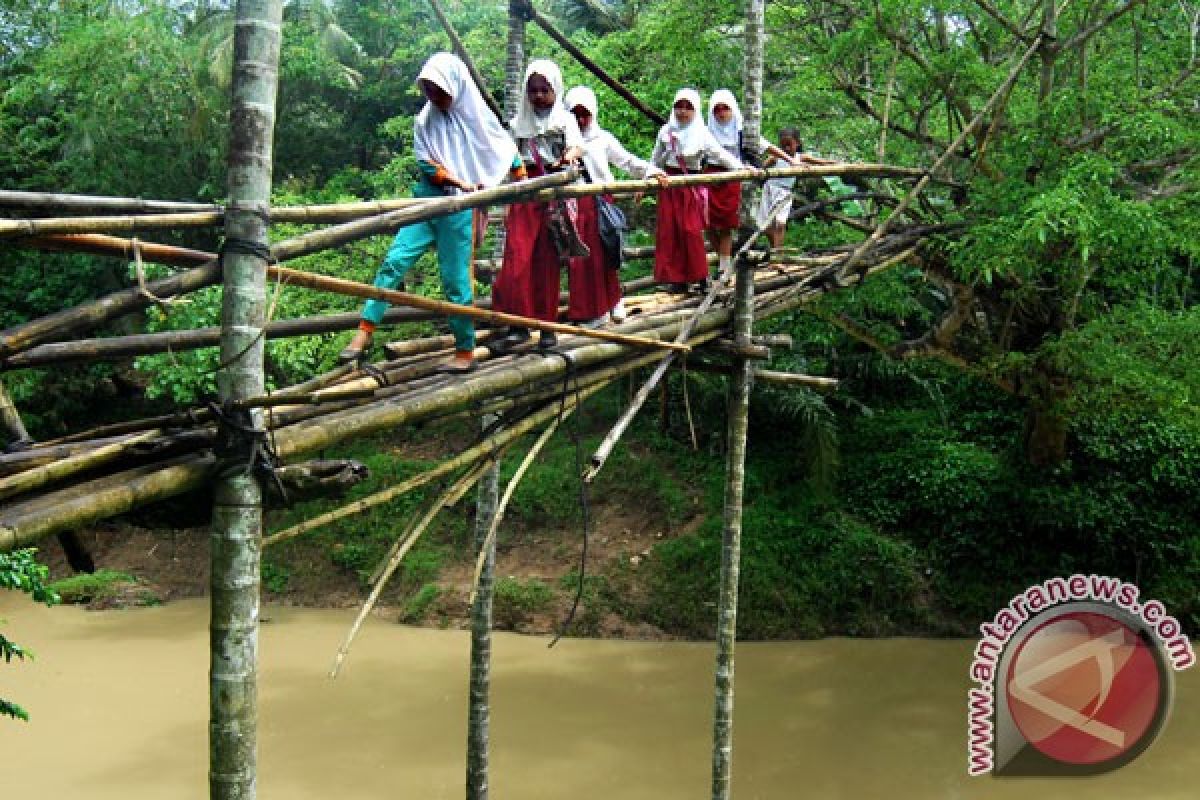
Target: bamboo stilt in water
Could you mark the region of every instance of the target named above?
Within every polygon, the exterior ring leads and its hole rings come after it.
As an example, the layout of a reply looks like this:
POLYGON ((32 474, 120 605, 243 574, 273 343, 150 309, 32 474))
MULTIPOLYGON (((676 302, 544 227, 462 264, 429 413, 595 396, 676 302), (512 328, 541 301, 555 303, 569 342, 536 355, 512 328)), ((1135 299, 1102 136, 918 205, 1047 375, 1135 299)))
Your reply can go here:
MULTIPOLYGON (((734 666, 744 483, 744 472, 752 375, 751 361, 739 357, 734 363, 733 378, 729 387, 726 480, 724 503, 724 522, 717 624, 714 728, 712 766, 712 800, 728 800, 731 788, 733 734, 734 666)), ((752 272, 744 258, 738 258, 734 331, 737 340, 748 341, 752 333, 754 310, 754 285, 752 272)))
MULTIPOLYGON (((254 466, 261 443, 244 430, 263 431, 262 411, 235 413, 236 421, 222 431, 229 444, 219 448, 225 463, 215 485, 211 548, 209 786, 211 800, 253 800, 257 795, 257 677, 262 521, 262 489, 254 466)), ((222 316, 221 367, 216 378, 221 402, 235 401, 264 393, 263 330, 266 320, 267 213, 270 201, 272 152, 282 20, 282 0, 239 0, 235 32, 228 175, 230 206, 226 216, 226 246, 222 316)))
MULTIPOLYGON (((488 795, 490 714, 491 633, 493 614, 495 543, 488 535, 497 512, 499 473, 499 462, 495 461, 484 473, 478 485, 474 539, 482 565, 471 600, 471 648, 468 690, 468 724, 466 758, 466 800, 486 800, 488 795)), ((486 430, 498 418, 488 413, 481 418, 481 425, 486 430)))

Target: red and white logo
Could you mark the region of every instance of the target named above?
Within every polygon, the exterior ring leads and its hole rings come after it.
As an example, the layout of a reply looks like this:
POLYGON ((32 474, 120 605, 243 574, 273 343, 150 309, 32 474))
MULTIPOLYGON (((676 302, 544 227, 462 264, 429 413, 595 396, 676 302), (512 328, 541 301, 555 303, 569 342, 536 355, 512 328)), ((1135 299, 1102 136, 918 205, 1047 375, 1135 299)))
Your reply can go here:
POLYGON ((1136 586, 1114 578, 1095 575, 1073 575, 1068 578, 1053 578, 1026 589, 982 626, 969 673, 978 685, 968 691, 968 772, 973 775, 1089 775, 1111 771, 1133 760, 1150 746, 1166 724, 1173 698, 1173 672, 1191 667, 1197 658, 1179 622, 1156 600, 1144 601, 1136 586))
POLYGON ((1061 764, 1101 766, 1131 753, 1158 730, 1152 728, 1163 717, 1163 685, 1170 675, 1164 675, 1156 647, 1125 623, 1107 614, 1067 608, 1038 623, 1018 645, 1003 677, 1008 712, 1019 736, 1043 755, 1061 764))

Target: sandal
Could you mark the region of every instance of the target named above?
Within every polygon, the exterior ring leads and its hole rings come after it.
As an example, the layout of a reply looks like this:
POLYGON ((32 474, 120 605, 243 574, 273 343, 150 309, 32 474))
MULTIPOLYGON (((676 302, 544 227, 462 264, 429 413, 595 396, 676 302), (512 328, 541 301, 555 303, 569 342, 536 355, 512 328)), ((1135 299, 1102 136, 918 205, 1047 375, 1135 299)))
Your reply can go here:
POLYGON ((529 333, 526 329, 520 328, 509 328, 507 332, 502 337, 488 342, 484 346, 493 356, 497 356, 507 354, 520 345, 528 341, 530 337, 529 333))
POLYGON ((351 340, 351 344, 344 348, 337 356, 337 362, 340 364, 346 364, 360 362, 369 352, 373 342, 373 335, 368 333, 361 347, 357 347, 353 346, 354 340, 358 338, 357 335, 351 340))
POLYGON ((441 374, 464 375, 475 371, 477 364, 474 359, 474 355, 473 351, 456 351, 454 356, 437 368, 437 372, 441 374))

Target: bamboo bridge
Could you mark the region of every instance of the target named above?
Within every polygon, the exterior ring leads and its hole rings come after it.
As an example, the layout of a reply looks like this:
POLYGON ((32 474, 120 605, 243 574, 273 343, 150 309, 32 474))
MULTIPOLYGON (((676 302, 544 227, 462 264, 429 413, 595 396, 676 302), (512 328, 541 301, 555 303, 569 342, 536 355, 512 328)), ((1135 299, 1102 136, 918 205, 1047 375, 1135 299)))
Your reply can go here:
MULTIPOLYGON (((695 369, 718 369, 729 356, 767 357, 768 347, 732 337, 732 276, 727 274, 703 297, 662 294, 648 278, 626 284, 629 320, 602 330, 540 322, 491 312, 486 298, 469 310, 483 325, 519 324, 556 331, 563 336, 554 351, 520 350, 496 358, 485 347, 494 327, 480 330, 479 370, 466 376, 446 376, 435 371, 453 347, 449 336, 436 336, 391 344, 386 361, 347 366, 239 404, 239 410, 262 409, 277 468, 339 443, 406 424, 464 414, 522 420, 521 433, 557 414, 565 386, 568 406, 626 374, 681 357, 695 369)), ((0 551, 6 551, 205 486, 221 467, 217 452, 221 410, 210 406, 74 432, 49 441, 31 442, 7 394, 1 396, 10 446, 0 457, 0 551)), ((25 217, 0 220, 0 236, 16 247, 92 253, 161 263, 185 270, 0 332, 0 371, 216 346, 218 329, 87 339, 68 339, 97 326, 218 282, 221 268, 215 254, 121 238, 108 233, 220 224, 221 209, 135 201, 0 192, 0 206, 20 208, 25 217), (100 207, 117 208, 123 215, 35 217, 30 214, 100 207)), ((283 267, 277 263, 466 207, 526 198, 545 199, 604 191, 620 194, 657 190, 655 181, 624 181, 605 186, 562 185, 570 176, 557 175, 447 199, 272 209, 271 220, 318 222, 361 217, 272 245, 271 280, 288 291, 311 290, 385 299, 394 304, 384 324, 434 319, 463 309, 423 297, 283 267)), ((942 228, 914 222, 895 228, 858 257, 853 276, 843 269, 861 246, 853 244, 805 254, 774 253, 744 247, 740 260, 754 269, 754 318, 763 319, 787 312, 856 278, 914 258, 923 239, 942 228)), ((811 182, 831 175, 913 181, 920 172, 882 165, 846 164, 671 178, 671 184, 750 180, 793 174, 811 182)), ((355 313, 270 322, 265 337, 316 335, 356 326, 355 313)), ((502 420, 497 431, 467 458, 451 460, 460 469, 484 459, 517 437, 502 420)), ((760 370, 760 380, 817 385, 823 380, 760 370)), ((651 257, 653 248, 627 248, 627 258, 651 257)), ((595 457, 589 475, 602 467, 603 456, 595 457)))

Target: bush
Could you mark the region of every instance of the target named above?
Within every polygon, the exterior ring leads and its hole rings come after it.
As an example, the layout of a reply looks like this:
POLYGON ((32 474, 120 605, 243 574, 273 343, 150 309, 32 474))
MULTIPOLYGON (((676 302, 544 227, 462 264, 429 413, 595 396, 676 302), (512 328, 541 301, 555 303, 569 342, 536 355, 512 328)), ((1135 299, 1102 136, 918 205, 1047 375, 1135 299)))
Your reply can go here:
POLYGON ((533 615, 547 610, 554 601, 554 590, 543 582, 535 578, 525 581, 509 576, 497 580, 494 587, 493 610, 493 618, 497 627, 512 629, 517 629, 533 615))

